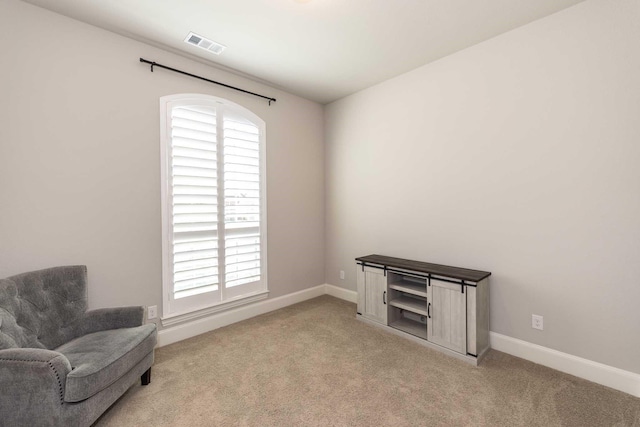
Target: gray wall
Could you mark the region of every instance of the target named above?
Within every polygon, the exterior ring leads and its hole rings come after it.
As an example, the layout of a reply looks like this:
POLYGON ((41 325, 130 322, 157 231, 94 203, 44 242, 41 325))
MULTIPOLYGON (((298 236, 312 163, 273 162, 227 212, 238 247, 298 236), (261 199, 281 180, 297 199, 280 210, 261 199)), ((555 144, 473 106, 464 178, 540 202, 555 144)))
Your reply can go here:
POLYGON ((325 110, 326 161, 326 282, 356 290, 354 257, 375 253, 491 271, 491 327, 492 331, 640 374, 640 121, 640 8, 637 0, 591 0, 330 104, 325 110), (544 332, 531 329, 531 314, 544 315, 544 332), (340 269, 348 274, 343 282, 339 277, 340 269))
POLYGON ((89 275, 89 303, 91 307, 140 304, 161 306, 161 258, 159 97, 179 93, 201 93, 224 97, 244 106, 265 120, 267 132, 268 250, 270 297, 276 297, 324 283, 324 216, 323 107, 318 104, 280 91, 18 1, 1 0, 0 11, 0 277, 36 269, 65 264, 87 264, 89 275), (149 67, 138 62, 139 56, 279 99, 270 108, 266 101, 163 70, 150 73, 149 67))

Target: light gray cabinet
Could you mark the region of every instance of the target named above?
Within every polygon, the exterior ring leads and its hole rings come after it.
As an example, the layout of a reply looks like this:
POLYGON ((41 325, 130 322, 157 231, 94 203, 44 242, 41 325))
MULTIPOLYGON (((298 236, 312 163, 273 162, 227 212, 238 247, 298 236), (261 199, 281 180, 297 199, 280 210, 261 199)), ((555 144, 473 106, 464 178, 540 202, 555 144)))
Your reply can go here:
POLYGON ((489 348, 489 292, 488 283, 489 272, 440 265, 376 255, 357 258, 357 318, 371 323, 430 347, 475 364, 482 358, 489 348))

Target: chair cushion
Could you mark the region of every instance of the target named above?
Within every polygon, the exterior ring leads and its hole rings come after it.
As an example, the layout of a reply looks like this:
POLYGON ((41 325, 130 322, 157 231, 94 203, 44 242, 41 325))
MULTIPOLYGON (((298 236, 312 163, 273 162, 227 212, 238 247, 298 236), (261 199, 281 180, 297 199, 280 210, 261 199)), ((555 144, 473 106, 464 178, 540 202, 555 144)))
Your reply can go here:
POLYGON ((119 379, 148 354, 153 351, 156 341, 156 324, 148 324, 136 327, 109 330, 83 335, 55 349, 67 357, 72 367, 72 371, 67 375, 64 399, 67 402, 78 402, 86 399, 106 388, 119 379))

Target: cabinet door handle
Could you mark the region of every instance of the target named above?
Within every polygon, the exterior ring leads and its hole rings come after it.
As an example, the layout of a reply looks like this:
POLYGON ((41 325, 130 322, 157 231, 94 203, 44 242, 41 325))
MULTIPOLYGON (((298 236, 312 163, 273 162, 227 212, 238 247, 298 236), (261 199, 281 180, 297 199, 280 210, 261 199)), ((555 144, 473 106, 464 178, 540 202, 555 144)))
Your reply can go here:
POLYGON ((386 291, 384 291, 383 294, 383 302, 386 306, 386 291))
POLYGON ((430 313, 430 308, 431 304, 429 301, 428 306, 428 318, 431 318, 430 313))

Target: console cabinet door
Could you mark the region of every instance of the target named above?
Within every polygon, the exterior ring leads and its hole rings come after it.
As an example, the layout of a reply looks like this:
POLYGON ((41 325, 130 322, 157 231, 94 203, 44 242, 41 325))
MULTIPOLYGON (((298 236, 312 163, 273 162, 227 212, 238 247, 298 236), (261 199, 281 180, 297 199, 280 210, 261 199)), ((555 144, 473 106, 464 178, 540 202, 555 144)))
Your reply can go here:
POLYGON ((384 274, 384 270, 370 267, 365 267, 363 272, 362 266, 357 266, 357 291, 358 295, 357 306, 357 310, 364 318, 387 325, 387 308, 386 301, 387 279, 384 274))
POLYGON ((435 279, 430 280, 431 285, 427 287, 427 298, 429 306, 429 317, 427 320, 427 339, 429 341, 460 353, 466 354, 466 293, 461 292, 461 285, 446 282, 435 279))

